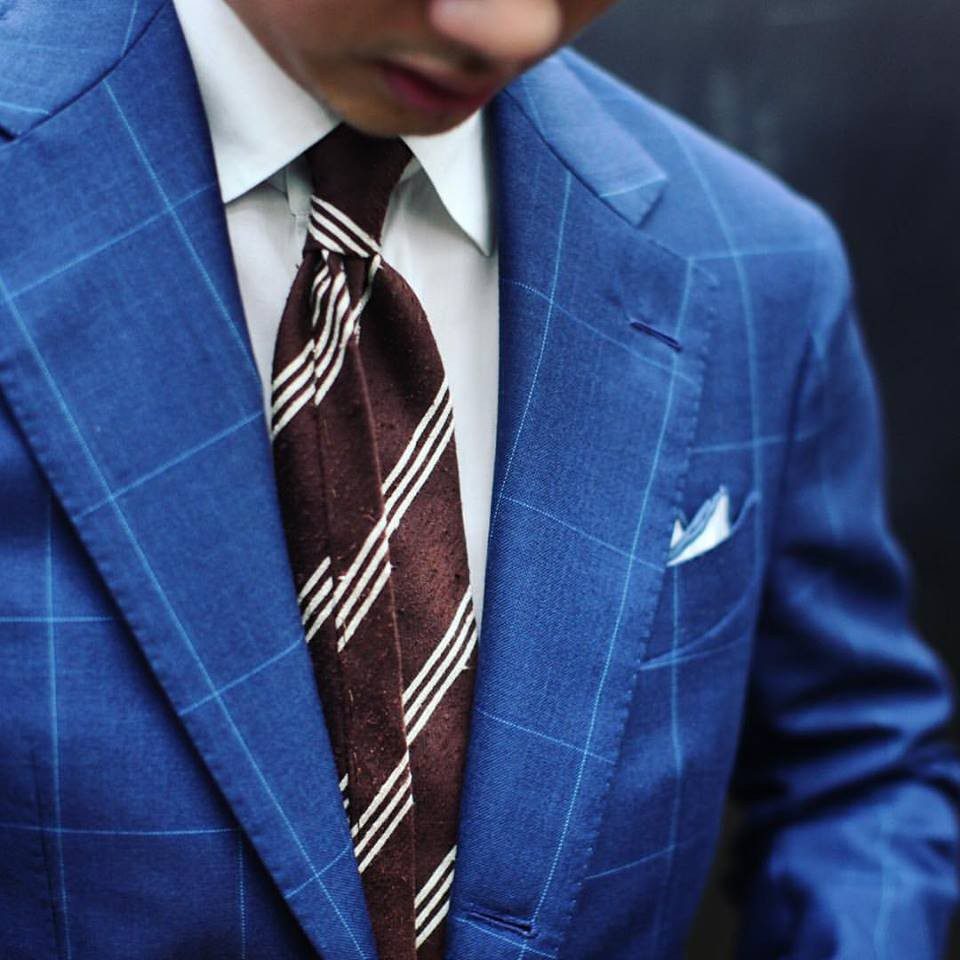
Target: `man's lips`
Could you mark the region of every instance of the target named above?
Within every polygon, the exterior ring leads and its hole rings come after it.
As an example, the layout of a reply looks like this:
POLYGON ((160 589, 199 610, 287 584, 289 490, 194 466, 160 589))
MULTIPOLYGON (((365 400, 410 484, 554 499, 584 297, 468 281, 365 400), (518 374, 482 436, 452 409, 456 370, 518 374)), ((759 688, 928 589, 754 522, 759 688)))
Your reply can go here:
POLYGON ((486 103, 499 89, 500 83, 488 79, 480 83, 467 81, 460 77, 450 76, 393 60, 380 62, 380 68, 388 87, 396 98, 409 107, 433 113, 471 112, 486 103))

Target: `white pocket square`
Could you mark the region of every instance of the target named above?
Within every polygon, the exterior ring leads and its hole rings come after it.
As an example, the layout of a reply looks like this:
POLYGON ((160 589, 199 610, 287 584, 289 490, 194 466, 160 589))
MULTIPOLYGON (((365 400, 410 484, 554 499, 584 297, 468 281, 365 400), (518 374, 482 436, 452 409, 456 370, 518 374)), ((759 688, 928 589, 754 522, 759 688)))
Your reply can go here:
POLYGON ((730 497, 726 487, 721 486, 714 495, 701 506, 691 521, 684 527, 680 519, 675 520, 667 566, 674 566, 690 560, 716 547, 730 536, 731 531, 730 514, 730 497))

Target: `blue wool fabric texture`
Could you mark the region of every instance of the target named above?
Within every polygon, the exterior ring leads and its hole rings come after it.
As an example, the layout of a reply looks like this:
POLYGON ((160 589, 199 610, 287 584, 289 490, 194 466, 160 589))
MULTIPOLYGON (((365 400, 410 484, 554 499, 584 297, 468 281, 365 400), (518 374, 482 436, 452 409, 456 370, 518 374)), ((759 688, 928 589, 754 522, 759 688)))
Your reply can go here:
MULTIPOLYGON (((485 605, 448 941, 450 960, 678 958, 713 857, 728 789, 743 803, 743 958, 937 958, 956 896, 958 762, 941 738, 951 705, 943 668, 907 625, 904 564, 886 526, 877 407, 840 244, 823 215, 752 165, 564 50, 516 81, 491 106, 501 270, 501 357, 498 437, 485 605), (732 533, 716 548, 668 568, 671 534, 724 486, 730 494, 732 533)), ((372 938, 285 551, 260 391, 238 296, 203 110, 173 8, 156 0, 85 4, 13 4, 0 21, 0 893, 0 955, 7 960, 374 958, 372 938)))

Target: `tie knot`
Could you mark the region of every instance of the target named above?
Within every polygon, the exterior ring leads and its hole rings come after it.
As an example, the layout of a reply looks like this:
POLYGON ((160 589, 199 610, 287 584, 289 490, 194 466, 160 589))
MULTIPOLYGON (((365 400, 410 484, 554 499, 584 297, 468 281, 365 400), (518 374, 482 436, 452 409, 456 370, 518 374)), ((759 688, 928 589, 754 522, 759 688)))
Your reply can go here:
POLYGON ((313 184, 309 237, 324 249, 348 256, 372 257, 379 252, 380 239, 390 197, 411 156, 409 148, 398 138, 377 138, 362 133, 345 124, 341 124, 307 151, 313 184))

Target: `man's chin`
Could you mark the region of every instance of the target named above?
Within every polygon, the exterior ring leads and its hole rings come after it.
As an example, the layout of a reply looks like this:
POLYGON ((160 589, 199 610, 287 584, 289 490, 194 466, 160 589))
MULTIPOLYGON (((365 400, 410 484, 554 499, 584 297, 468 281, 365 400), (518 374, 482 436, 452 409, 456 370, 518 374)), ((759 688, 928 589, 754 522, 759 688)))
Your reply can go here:
POLYGON ((423 136, 441 134, 454 128, 470 116, 470 112, 428 113, 402 108, 395 105, 378 105, 359 107, 349 105, 336 111, 344 121, 359 130, 372 136, 387 137, 409 135, 419 135, 423 136))

